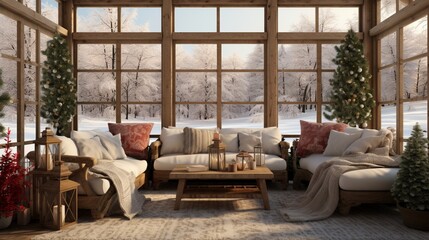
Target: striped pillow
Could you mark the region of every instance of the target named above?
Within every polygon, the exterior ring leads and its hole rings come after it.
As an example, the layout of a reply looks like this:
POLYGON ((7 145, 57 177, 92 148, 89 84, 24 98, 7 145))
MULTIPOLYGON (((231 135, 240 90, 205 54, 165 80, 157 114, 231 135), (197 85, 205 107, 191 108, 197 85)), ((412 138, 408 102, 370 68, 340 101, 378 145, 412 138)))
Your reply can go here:
POLYGON ((185 127, 184 130, 184 143, 185 141, 184 152, 185 154, 206 153, 208 152, 208 146, 213 143, 212 142, 213 136, 215 132, 215 129, 197 129, 185 127))

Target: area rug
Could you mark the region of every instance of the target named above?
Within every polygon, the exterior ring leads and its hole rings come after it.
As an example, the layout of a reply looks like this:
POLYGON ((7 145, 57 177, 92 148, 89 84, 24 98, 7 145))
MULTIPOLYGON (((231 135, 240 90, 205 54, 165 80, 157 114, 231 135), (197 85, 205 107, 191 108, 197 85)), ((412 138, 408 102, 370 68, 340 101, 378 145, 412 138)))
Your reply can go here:
POLYGON ((183 201, 180 210, 173 210, 175 201, 175 190, 162 190, 160 191, 143 191, 146 197, 152 199, 143 205, 143 213, 131 220, 118 216, 111 216, 94 222, 89 216, 80 216, 78 224, 65 229, 36 236, 32 239, 154 239, 290 239, 386 239, 390 240, 401 239, 429 239, 429 232, 424 232, 407 228, 403 224, 399 214, 393 206, 377 205, 365 205, 353 208, 348 216, 343 216, 336 213, 326 220, 310 222, 286 222, 278 211, 298 197, 303 192, 290 190, 285 191, 277 190, 269 190, 271 210, 264 210, 261 199, 202 199, 183 201))

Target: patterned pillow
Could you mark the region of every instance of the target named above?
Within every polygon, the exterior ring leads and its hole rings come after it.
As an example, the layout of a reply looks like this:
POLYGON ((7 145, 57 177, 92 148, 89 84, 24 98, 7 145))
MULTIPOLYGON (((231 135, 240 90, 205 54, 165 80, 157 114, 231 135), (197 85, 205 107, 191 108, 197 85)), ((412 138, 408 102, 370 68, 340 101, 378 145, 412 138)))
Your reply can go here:
POLYGON ((327 145, 330 133, 331 130, 335 130, 341 132, 343 132, 348 125, 341 123, 317 123, 307 122, 302 120, 300 121, 301 129, 301 134, 299 142, 297 148, 297 156, 301 157, 305 157, 313 153, 323 153, 327 145))
POLYGON ((109 130, 112 134, 116 135, 117 134, 121 134, 121 140, 123 149, 124 148, 126 155, 138 159, 148 159, 148 150, 150 133, 153 127, 154 123, 108 123, 109 130))
POLYGON ((213 136, 215 132, 215 129, 197 129, 185 127, 184 130, 184 152, 185 154, 206 153, 208 152, 208 147, 212 142, 213 136))

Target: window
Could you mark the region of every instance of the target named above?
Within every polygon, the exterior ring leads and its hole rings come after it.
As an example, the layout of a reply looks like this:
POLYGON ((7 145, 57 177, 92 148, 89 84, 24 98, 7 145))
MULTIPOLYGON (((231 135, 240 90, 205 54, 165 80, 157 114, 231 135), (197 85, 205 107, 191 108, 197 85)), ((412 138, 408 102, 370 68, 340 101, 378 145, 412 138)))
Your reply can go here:
POLYGON ((216 8, 194 8, 177 7, 175 10, 175 16, 174 20, 175 24, 175 32, 216 32, 216 8))
POLYGON ((220 8, 220 31, 223 32, 264 32, 264 8, 220 8))
POLYGON ((118 32, 118 9, 113 7, 100 8, 78 7, 77 10, 77 32, 118 32))
POLYGON ((288 7, 289 8, 280 7, 278 11, 278 21, 279 19, 278 28, 278 32, 315 32, 316 30, 315 24, 316 10, 314 7, 307 7, 303 8, 293 7, 294 8, 288 7))
POLYGON ((122 27, 121 32, 161 32, 161 8, 121 8, 121 25, 122 27))

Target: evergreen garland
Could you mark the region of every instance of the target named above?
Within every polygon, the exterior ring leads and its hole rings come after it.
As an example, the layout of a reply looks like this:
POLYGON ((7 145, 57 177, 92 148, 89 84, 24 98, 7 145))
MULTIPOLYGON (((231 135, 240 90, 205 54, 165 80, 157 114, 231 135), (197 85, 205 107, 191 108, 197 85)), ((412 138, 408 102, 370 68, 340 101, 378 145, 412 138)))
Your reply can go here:
MULTIPOLYGON (((0 118, 4 117, 4 115, 3 110, 6 105, 10 102, 10 95, 6 92, 5 92, 0 95, 0 118)), ((2 137, 6 136, 5 129, 5 128, 0 122, 0 136, 2 137)), ((2 72, 2 69, 0 69, 0 89, 3 85, 2 72)))
POLYGON ((429 162, 427 149, 428 139, 424 137, 423 131, 418 123, 413 128, 411 136, 408 140, 401 158, 400 169, 391 190, 393 196, 403 207, 415 210, 429 211, 429 162))
POLYGON ((341 41, 341 45, 335 47, 337 54, 333 62, 338 66, 334 74, 333 79, 330 79, 330 84, 332 88, 330 95, 332 103, 325 108, 326 112, 323 113, 326 118, 330 120, 335 120, 354 126, 367 127, 367 123, 371 118, 371 112, 375 104, 375 102, 369 82, 371 76, 368 71, 368 64, 363 53, 363 46, 353 30, 349 30, 344 40, 341 41))
POLYGON ((53 125, 57 130, 56 135, 63 135, 69 133, 71 120, 75 113, 76 105, 76 83, 72 75, 72 67, 69 50, 66 41, 57 33, 52 40, 48 41, 46 50, 41 52, 48 58, 44 63, 45 67, 43 70, 43 77, 41 82, 42 96, 41 116, 47 119, 47 122, 53 125))

